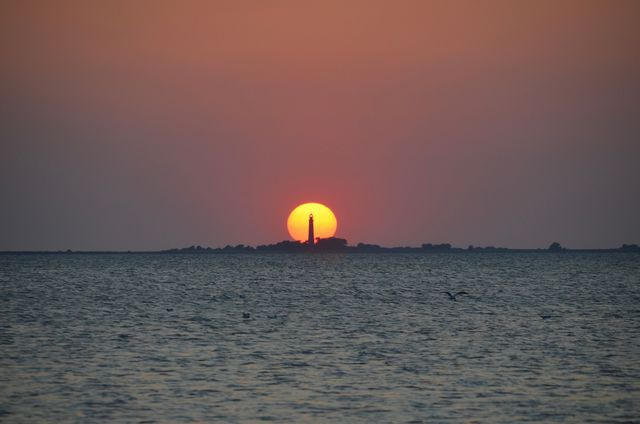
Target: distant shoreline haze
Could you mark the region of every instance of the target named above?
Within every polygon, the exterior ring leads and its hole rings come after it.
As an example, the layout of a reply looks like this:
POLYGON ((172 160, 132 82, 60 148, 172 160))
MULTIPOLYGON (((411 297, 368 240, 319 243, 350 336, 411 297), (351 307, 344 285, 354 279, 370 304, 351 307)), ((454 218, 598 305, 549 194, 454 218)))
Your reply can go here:
POLYGON ((303 253, 325 252, 366 253, 489 253, 493 252, 508 253, 569 252, 640 252, 640 246, 636 244, 623 244, 617 248, 572 249, 563 247, 559 242, 552 242, 547 248, 512 248, 488 246, 481 246, 455 247, 448 243, 436 244, 426 243, 418 247, 405 246, 391 247, 386 247, 375 244, 358 243, 357 245, 348 245, 346 239, 332 237, 323 239, 317 239, 316 245, 311 246, 306 242, 302 242, 286 240, 273 244, 253 246, 241 244, 215 248, 194 245, 187 247, 162 250, 138 250, 134 251, 130 250, 123 251, 111 250, 98 251, 94 250, 32 250, 0 251, 1 254, 126 254, 152 253, 157 254, 193 254, 258 253, 267 253, 271 252, 282 253, 298 252, 303 253))

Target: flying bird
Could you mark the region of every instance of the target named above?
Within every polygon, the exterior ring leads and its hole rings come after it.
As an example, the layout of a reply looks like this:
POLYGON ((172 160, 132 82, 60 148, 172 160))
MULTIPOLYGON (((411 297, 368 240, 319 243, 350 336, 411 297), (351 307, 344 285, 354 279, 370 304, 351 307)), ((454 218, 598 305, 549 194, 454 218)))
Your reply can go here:
POLYGON ((468 294, 468 293, 464 291, 460 291, 454 294, 448 291, 444 292, 441 292, 448 295, 450 300, 453 301, 457 301, 457 299, 456 297, 460 295, 468 294))

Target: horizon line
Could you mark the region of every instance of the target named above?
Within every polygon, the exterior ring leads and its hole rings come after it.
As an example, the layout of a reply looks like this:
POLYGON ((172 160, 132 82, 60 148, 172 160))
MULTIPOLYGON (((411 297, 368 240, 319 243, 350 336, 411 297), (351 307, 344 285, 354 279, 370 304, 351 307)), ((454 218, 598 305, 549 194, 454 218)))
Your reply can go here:
MULTIPOLYGON (((466 247, 455 246, 450 243, 423 243, 418 246, 384 246, 372 243, 366 243, 360 242, 354 245, 348 245, 346 239, 331 237, 317 240, 334 240, 343 241, 343 244, 327 247, 321 247, 317 250, 337 251, 342 250, 358 251, 391 251, 395 250, 432 252, 436 253, 441 252, 471 252, 492 251, 503 252, 507 251, 516 252, 581 251, 640 251, 640 246, 635 243, 628 244, 624 243, 616 247, 575 248, 565 247, 556 241, 545 247, 536 247, 518 248, 488 245, 484 246, 470 244, 466 247)), ((120 253, 124 254, 133 253, 186 253, 195 252, 204 253, 208 252, 241 251, 249 252, 274 251, 286 250, 284 246, 292 246, 296 248, 308 248, 307 243, 295 240, 284 240, 271 244, 258 244, 254 246, 241 243, 234 245, 228 244, 223 247, 215 247, 196 245, 192 245, 185 247, 176 247, 164 249, 139 249, 134 250, 106 249, 93 250, 89 249, 59 249, 53 250, 49 249, 35 250, 0 250, 0 254, 75 253, 120 253)))

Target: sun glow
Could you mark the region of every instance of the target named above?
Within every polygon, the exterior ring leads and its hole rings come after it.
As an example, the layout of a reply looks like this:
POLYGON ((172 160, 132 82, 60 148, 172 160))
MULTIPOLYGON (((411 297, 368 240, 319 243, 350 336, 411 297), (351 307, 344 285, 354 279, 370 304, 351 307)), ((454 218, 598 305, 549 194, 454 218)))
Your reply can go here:
POLYGON ((309 215, 312 214, 314 222, 314 232, 316 238, 329 238, 335 235, 337 227, 337 221, 333 212, 325 205, 318 203, 307 203, 297 206, 290 214, 287 221, 287 229, 292 239, 299 241, 306 241, 308 238, 309 215))

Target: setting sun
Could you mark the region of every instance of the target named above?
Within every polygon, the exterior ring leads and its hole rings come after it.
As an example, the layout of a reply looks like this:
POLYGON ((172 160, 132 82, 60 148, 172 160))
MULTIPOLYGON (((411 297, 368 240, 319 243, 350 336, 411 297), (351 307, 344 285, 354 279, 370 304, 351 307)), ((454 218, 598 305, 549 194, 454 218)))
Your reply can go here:
POLYGON ((316 238, 327 238, 335 236, 337 225, 337 221, 333 212, 325 205, 318 203, 307 203, 297 206, 290 214, 287 221, 287 228, 292 239, 299 241, 306 241, 308 237, 309 217, 312 213, 314 221, 314 232, 316 238))

